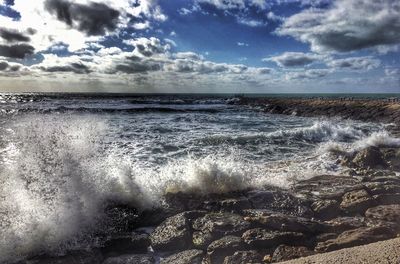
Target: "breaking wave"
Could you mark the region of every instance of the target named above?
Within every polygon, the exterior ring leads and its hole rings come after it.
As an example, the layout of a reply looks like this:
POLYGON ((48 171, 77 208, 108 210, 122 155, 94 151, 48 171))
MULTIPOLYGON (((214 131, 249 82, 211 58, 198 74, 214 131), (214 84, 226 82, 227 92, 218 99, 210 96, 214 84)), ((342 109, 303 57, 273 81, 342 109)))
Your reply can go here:
MULTIPOLYGON (((90 115, 79 116, 69 115, 34 115, 30 114, 13 121, 9 120, 8 129, 0 128, 0 167, 0 262, 19 259, 35 254, 50 252, 62 254, 65 250, 86 248, 99 242, 94 234, 103 229, 107 223, 104 209, 108 202, 119 202, 143 209, 155 206, 166 192, 194 192, 211 193, 231 191, 251 187, 260 187, 265 185, 288 186, 294 181, 324 171, 333 171, 337 169, 335 163, 329 163, 323 154, 289 160, 285 159, 267 164, 254 161, 245 160, 238 149, 206 155, 201 157, 189 154, 155 165, 138 159, 108 137, 110 130, 108 123, 98 116, 90 115)), ((355 145, 370 144, 395 144, 400 145, 399 141, 383 133, 376 133, 369 136, 359 128, 322 121, 318 121, 308 127, 288 129, 262 134, 262 138, 291 138, 302 141, 319 142, 335 142, 353 140, 355 145)))

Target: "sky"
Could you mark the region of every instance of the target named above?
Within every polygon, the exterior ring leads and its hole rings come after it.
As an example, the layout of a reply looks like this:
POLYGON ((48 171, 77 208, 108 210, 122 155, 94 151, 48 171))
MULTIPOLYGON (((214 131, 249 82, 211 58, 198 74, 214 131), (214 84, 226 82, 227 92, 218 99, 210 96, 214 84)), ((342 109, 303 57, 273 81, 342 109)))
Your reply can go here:
POLYGON ((394 0, 154 0, 0 0, 0 78, 0 92, 126 92, 149 93, 393 93, 400 92, 400 1, 394 0))

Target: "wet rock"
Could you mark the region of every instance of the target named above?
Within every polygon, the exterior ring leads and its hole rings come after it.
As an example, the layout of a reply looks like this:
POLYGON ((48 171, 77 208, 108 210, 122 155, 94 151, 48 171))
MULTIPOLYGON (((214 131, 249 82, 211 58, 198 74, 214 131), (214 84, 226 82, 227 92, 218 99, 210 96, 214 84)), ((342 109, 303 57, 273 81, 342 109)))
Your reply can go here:
POLYGON ((370 208, 366 211, 365 216, 370 219, 391 222, 398 222, 400 219, 400 204, 395 204, 393 205, 383 205, 371 208, 370 208))
POLYGON ((325 228, 325 232, 332 233, 341 233, 348 230, 355 229, 366 226, 366 222, 364 217, 339 217, 328 221, 324 222, 325 228))
POLYGON ((252 208, 252 206, 248 199, 245 197, 240 197, 236 198, 231 198, 220 200, 216 200, 206 201, 203 206, 205 209, 213 211, 221 211, 235 213, 240 213, 242 210, 252 208))
POLYGON ((335 239, 338 235, 337 233, 324 233, 317 235, 315 238, 315 242, 323 242, 331 239, 335 239))
POLYGON ((243 243, 241 238, 236 236, 226 236, 222 238, 211 243, 207 248, 206 263, 212 264, 217 263, 223 263, 225 257, 234 254, 234 252, 241 250, 243 250, 243 243))
POLYGON ((367 209, 375 204, 374 200, 366 190, 362 189, 361 190, 357 190, 346 193, 343 195, 341 204, 340 205, 341 209, 351 214, 358 213, 364 213, 367 209))
POLYGON ((352 161, 356 166, 366 168, 368 167, 373 168, 384 168, 388 166, 388 165, 384 159, 383 154, 378 147, 372 146, 371 146, 362 150, 357 153, 352 161))
POLYGON ((118 255, 130 253, 146 253, 147 249, 150 245, 149 235, 144 233, 134 232, 130 233, 115 235, 109 238, 105 243, 103 248, 101 248, 103 255, 107 256, 114 255, 118 255))
POLYGON ((319 252, 326 252, 340 249, 344 248, 357 246, 371 243, 388 239, 392 238, 396 236, 392 229, 385 227, 362 227, 357 229, 346 231, 341 234, 335 239, 327 240, 328 241, 318 243, 315 250, 319 252))
POLYGON ((107 258, 103 263, 104 264, 154 264, 155 262, 154 258, 152 256, 143 254, 142 255, 138 254, 139 255, 134 255, 130 254, 132 255, 122 255, 120 256, 107 258))
POLYGON ((388 194, 374 195, 373 197, 377 204, 384 205, 396 204, 400 204, 400 193, 394 193, 392 194, 388 194))
POLYGON ((250 222, 254 226, 260 227, 262 228, 282 231, 295 232, 305 233, 312 234, 320 232, 324 227, 324 226, 317 222, 309 219, 300 217, 296 217, 288 215, 266 211, 248 210, 243 213, 248 215, 244 219, 250 222))
POLYGON ((201 248, 207 245, 211 241, 215 240, 223 236, 230 235, 240 234, 249 228, 250 228, 250 223, 244 220, 242 216, 236 214, 228 213, 209 213, 204 216, 197 219, 193 221, 193 228, 195 231, 193 234, 193 242, 195 246, 201 248))
POLYGON ((184 250, 190 248, 192 244, 191 240, 192 236, 191 234, 189 220, 186 218, 184 213, 182 213, 168 218, 157 227, 156 226, 155 230, 150 234, 151 244, 154 250, 163 251, 167 251, 184 250))
POLYGON ((388 194, 399 193, 400 191, 400 184, 394 184, 391 182, 385 181, 387 182, 369 182, 365 184, 369 191, 372 195, 388 194))
POLYGON ((245 243, 252 248, 257 248, 264 249, 271 248, 277 246, 281 244, 295 245, 301 240, 305 241, 306 239, 305 235, 301 233, 290 232, 286 232, 272 231, 260 228, 254 228, 256 229, 251 229, 243 233, 242 237, 245 243))
POLYGON ((204 254, 205 253, 201 250, 194 249, 192 250, 188 250, 175 254, 163 259, 161 259, 160 264, 201 264, 204 254))
POLYGON ((283 245, 279 245, 281 246, 277 247, 273 254, 272 259, 273 262, 280 262, 298 258, 303 257, 309 256, 315 254, 315 252, 311 250, 310 250, 306 247, 298 247, 283 245))
POLYGON ((308 197, 315 197, 319 199, 323 199, 340 200, 342 195, 346 192, 353 190, 356 186, 360 185, 361 181, 359 178, 346 176, 326 175, 319 175, 321 176, 316 176, 307 180, 299 181, 293 188, 294 192, 304 195, 308 197))
POLYGON ((94 250, 90 251, 74 251, 70 252, 64 256, 56 257, 45 255, 37 256, 33 258, 21 263, 38 264, 100 264, 103 260, 103 256, 99 250, 94 250))
POLYGON ((139 213, 137 209, 131 206, 123 204, 109 204, 105 209, 105 213, 108 219, 113 223, 109 225, 112 226, 112 230, 108 230, 108 233, 112 233, 127 232, 133 229, 138 224, 139 218, 139 213))
POLYGON ((340 213, 340 205, 338 201, 336 200, 318 200, 311 204, 311 207, 314 212, 315 217, 320 218, 318 219, 326 220, 331 219, 337 217, 340 213))
POLYGON ((263 256, 256 251, 254 250, 250 250, 248 251, 239 251, 235 252, 232 256, 225 257, 223 264, 246 264, 253 263, 262 264, 263 262, 263 256))
POLYGON ((290 215, 296 216, 311 217, 313 213, 309 207, 306 201, 296 197, 289 193, 281 190, 274 190, 272 191, 252 191, 248 192, 248 198, 254 209, 266 209, 290 215))

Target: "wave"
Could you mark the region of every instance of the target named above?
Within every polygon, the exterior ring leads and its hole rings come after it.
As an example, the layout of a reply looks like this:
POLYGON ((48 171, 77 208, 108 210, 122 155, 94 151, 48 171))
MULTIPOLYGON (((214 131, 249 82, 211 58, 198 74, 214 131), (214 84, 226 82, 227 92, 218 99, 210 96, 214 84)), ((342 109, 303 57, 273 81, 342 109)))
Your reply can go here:
POLYGON ((0 153, 0 213, 0 259, 1 263, 43 253, 61 254, 67 250, 86 248, 99 242, 94 234, 107 229, 107 218, 103 211, 108 202, 124 203, 142 209, 156 206, 166 192, 193 191, 205 193, 226 192, 266 184, 287 186, 289 178, 273 171, 269 177, 266 166, 242 160, 241 155, 211 155, 200 158, 189 156, 173 160, 157 167, 144 164, 113 144, 105 144, 105 137, 108 132, 108 125, 101 119, 93 117, 53 116, 44 116, 38 115, 25 117, 13 125, 1 135, 2 145, 6 145, 0 153))
POLYGON ((226 111, 228 108, 223 106, 215 107, 198 107, 194 106, 180 107, 160 107, 156 106, 146 107, 137 107, 127 108, 117 107, 113 108, 109 107, 73 107, 59 106, 61 107, 41 108, 24 108, 0 109, 0 115, 14 115, 20 113, 39 113, 43 114, 48 113, 66 113, 70 112, 87 113, 142 113, 146 112, 173 113, 188 113, 192 112, 199 113, 217 113, 222 111, 226 111))
MULTIPOLYGON (((297 180, 327 171, 331 172, 339 169, 337 165, 326 157, 326 153, 309 157, 302 156, 292 160, 285 160, 266 164, 244 159, 240 150, 235 149, 205 156, 184 155, 158 165, 138 159, 130 151, 108 141, 107 136, 110 132, 109 124, 100 116, 48 115, 25 115, 0 127, 0 235, 0 263, 15 260, 42 253, 61 254, 67 250, 86 248, 100 243, 95 234, 108 228, 107 216, 103 212, 109 202, 128 204, 139 209, 147 209, 158 205, 166 192, 188 192, 213 193, 233 191, 253 187, 259 188, 266 185, 273 185, 285 188, 297 180)), ((325 122, 317 122, 306 128, 288 129, 261 135, 268 138, 295 138, 299 140, 352 140, 352 142, 374 143, 383 142, 399 144, 386 136, 372 134, 370 140, 362 130, 355 127, 325 122)))

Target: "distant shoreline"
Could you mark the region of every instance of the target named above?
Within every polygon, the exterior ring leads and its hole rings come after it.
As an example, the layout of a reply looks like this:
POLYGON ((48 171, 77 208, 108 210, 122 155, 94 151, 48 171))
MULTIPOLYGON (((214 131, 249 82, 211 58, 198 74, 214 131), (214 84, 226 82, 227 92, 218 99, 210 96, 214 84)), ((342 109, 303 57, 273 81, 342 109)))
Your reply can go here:
POLYGON ((346 97, 334 98, 251 98, 243 97, 238 104, 248 105, 260 108, 267 113, 313 117, 321 116, 334 117, 372 122, 390 123, 394 125, 390 129, 395 135, 400 136, 400 98, 378 99, 367 99, 346 97))

